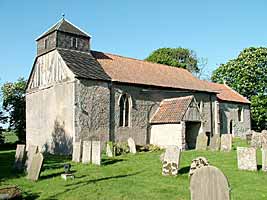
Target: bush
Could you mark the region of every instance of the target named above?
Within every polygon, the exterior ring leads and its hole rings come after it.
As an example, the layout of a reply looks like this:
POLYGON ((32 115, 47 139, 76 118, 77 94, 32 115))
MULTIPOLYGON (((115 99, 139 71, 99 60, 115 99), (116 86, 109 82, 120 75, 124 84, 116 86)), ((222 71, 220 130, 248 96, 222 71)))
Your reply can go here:
POLYGON ((126 143, 120 142, 122 143, 115 143, 113 144, 114 152, 115 156, 125 154, 130 152, 130 150, 128 144, 126 143))
POLYGON ((154 152, 159 151, 162 149, 160 147, 152 144, 148 144, 146 145, 140 146, 136 149, 138 149, 138 151, 143 152, 154 152))

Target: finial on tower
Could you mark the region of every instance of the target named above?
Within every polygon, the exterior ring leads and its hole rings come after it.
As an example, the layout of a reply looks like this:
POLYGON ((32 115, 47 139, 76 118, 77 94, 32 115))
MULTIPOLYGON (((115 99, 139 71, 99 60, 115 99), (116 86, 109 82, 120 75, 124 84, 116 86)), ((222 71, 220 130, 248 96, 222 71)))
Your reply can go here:
POLYGON ((62 19, 65 19, 65 13, 62 13, 62 19))

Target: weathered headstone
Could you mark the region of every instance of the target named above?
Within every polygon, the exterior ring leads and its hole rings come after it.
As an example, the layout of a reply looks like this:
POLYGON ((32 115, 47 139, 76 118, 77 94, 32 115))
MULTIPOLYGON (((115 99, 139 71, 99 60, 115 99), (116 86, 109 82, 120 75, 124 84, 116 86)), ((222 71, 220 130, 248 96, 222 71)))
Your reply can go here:
POLYGON ((164 155, 164 159, 163 163, 162 174, 163 175, 167 176, 168 175, 176 176, 178 173, 180 158, 180 150, 178 146, 170 145, 172 146, 168 146, 164 155))
POLYGON ((76 162, 80 162, 81 160, 81 154, 82 148, 81 150, 82 146, 81 141, 77 142, 75 142, 74 141, 73 146, 72 161, 76 162))
POLYGON ((257 170, 256 151, 256 149, 252 147, 253 148, 241 147, 237 147, 237 153, 238 169, 242 170, 246 170, 255 171, 257 170))
POLYGON ((113 157, 113 145, 111 143, 107 142, 106 147, 106 155, 109 157, 113 157))
POLYGON ((265 145, 267 145, 267 130, 262 130, 261 135, 262 133, 262 146, 265 145))
POLYGON ((190 184, 191 200, 229 200, 230 196, 229 192, 230 190, 228 181, 224 174, 217 168, 213 166, 206 166, 208 167, 203 167, 199 169, 198 168, 192 177, 191 176, 190 184))
POLYGON ((25 145, 23 144, 18 144, 16 150, 15 159, 13 168, 16 170, 20 171, 24 168, 25 154, 25 145))
POLYGON ((34 181, 37 181, 40 175, 41 170, 43 162, 43 157, 42 153, 37 153, 33 156, 32 160, 29 170, 27 178, 34 181))
POLYGON ((82 163, 85 164, 91 163, 92 146, 92 142, 90 141, 83 141, 83 146, 82 150, 83 148, 82 159, 82 163))
POLYGON ((262 146, 262 133, 257 132, 253 131, 252 132, 251 147, 257 148, 261 148, 262 146))
POLYGON ((232 147, 232 135, 230 134, 222 134, 221 139, 221 149, 220 147, 221 151, 223 151, 227 152, 231 151, 232 147))
POLYGON ((38 151, 38 146, 34 145, 29 145, 27 153, 26 164, 27 173, 29 173, 29 168, 30 168, 33 157, 38 151))
POLYGON ((130 150, 130 154, 131 153, 135 154, 136 152, 136 146, 134 140, 130 137, 128 140, 128 145, 130 150))
POLYGON ((263 171, 267 172, 267 144, 263 144, 262 147, 262 171, 263 171))
POLYGON ((97 165, 101 165, 101 154, 100 141, 92 141, 92 163, 97 165))
POLYGON ((204 167, 209 166, 209 163, 207 158, 203 157, 198 157, 194 159, 193 159, 190 166, 189 177, 190 177, 194 174, 197 169, 204 167))
POLYGON ((219 134, 215 134, 215 136, 214 134, 212 138, 211 136, 210 145, 210 150, 217 151, 220 149, 220 135, 219 134))
POLYGON ((207 148, 208 136, 207 138, 206 134, 202 133, 197 136, 196 146, 196 150, 206 150, 207 148))

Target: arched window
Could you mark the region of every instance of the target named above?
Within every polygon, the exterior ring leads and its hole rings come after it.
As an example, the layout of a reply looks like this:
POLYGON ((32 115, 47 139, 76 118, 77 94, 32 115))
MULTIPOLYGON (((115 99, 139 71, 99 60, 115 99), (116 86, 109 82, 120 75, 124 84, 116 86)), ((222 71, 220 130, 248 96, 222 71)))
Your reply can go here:
POLYGON ((131 124, 129 122, 130 118, 130 114, 131 100, 129 95, 125 94, 124 94, 120 97, 119 104, 120 111, 119 114, 120 114, 119 119, 119 126, 126 127, 127 127, 131 124))
POLYGON ((230 120, 229 128, 230 130, 230 134, 233 134, 233 122, 234 121, 230 120))

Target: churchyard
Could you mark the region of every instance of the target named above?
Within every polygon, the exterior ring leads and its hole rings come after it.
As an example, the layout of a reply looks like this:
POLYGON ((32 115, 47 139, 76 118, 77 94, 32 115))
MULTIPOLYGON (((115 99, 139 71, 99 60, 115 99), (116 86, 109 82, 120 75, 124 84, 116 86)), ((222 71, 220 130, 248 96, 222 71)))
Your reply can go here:
POLYGON ((1 187, 8 185, 16 185, 22 190, 24 199, 177 199, 190 199, 190 186, 189 173, 191 161, 197 157, 201 156, 207 158, 210 165, 219 168, 226 176, 230 185, 230 189, 231 199, 267 199, 267 188, 266 184, 267 180, 267 174, 261 170, 261 150, 257 149, 257 171, 252 171, 238 170, 237 153, 237 147, 243 147, 247 146, 246 141, 238 139, 234 139, 232 150, 228 152, 213 151, 209 150, 205 151, 198 151, 194 150, 182 152, 180 156, 180 162, 177 176, 166 176, 162 175, 162 163, 159 158, 163 151, 151 152, 138 152, 135 154, 130 153, 112 158, 106 156, 104 151, 102 154, 101 166, 73 162, 71 157, 61 156, 44 155, 44 162, 39 180, 35 182, 27 179, 26 174, 13 173, 12 166, 14 162, 15 150, 2 150, 0 153, 0 173, 1 187), (64 171, 63 166, 66 162, 71 164, 71 172, 76 178, 66 181, 60 177, 64 171))

